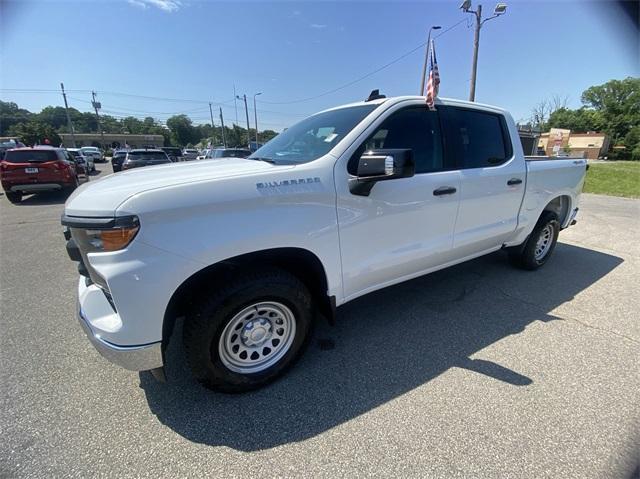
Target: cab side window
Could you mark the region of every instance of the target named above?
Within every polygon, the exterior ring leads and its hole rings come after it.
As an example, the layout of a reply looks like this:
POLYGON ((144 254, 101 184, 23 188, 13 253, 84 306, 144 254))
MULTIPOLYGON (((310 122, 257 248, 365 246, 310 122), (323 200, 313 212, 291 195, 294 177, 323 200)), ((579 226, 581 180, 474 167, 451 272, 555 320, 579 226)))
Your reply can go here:
POLYGON ((438 115, 437 111, 431 111, 426 107, 409 107, 398 111, 389 116, 359 148, 351 158, 348 165, 348 170, 350 174, 356 175, 358 160, 365 151, 380 149, 412 149, 416 167, 416 174, 443 170, 443 159, 441 138, 438 115))
POLYGON ((445 125, 445 138, 449 153, 457 166, 462 169, 478 168, 496 166, 505 162, 512 156, 511 146, 504 118, 500 115, 492 113, 446 106, 443 110, 443 121, 445 125))

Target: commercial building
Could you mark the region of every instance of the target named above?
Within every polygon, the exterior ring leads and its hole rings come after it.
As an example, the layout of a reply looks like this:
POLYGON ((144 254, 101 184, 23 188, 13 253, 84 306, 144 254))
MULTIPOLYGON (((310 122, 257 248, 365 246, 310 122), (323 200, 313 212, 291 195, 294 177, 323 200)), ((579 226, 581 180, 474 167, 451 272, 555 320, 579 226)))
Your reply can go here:
POLYGON ((599 132, 573 133, 571 130, 565 129, 552 128, 549 132, 541 134, 538 143, 538 154, 549 156, 569 156, 578 158, 597 159, 607 155, 610 143, 608 136, 604 133, 599 132))
MULTIPOLYGON (((127 146, 131 148, 158 147, 164 146, 164 137, 161 135, 144 135, 104 133, 104 140, 105 146, 109 148, 117 148, 127 146)), ((74 134, 76 147, 89 146, 102 146, 102 137, 99 133, 79 134, 74 134)), ((73 147, 73 139, 71 134, 64 133, 60 135, 64 146, 69 147, 73 147)))

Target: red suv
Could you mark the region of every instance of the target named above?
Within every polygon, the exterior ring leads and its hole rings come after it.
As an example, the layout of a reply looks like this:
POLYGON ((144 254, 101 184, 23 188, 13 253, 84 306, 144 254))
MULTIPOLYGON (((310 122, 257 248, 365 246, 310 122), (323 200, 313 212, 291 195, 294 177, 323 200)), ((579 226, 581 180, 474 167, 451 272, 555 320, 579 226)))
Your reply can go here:
POLYGON ((0 180, 8 200, 13 203, 20 203, 22 195, 44 191, 51 191, 62 190, 73 191, 79 184, 81 176, 88 179, 82 165, 76 163, 73 157, 68 154, 64 149, 42 146, 38 146, 31 148, 18 148, 7 150, 4 158, 0 163, 0 180))

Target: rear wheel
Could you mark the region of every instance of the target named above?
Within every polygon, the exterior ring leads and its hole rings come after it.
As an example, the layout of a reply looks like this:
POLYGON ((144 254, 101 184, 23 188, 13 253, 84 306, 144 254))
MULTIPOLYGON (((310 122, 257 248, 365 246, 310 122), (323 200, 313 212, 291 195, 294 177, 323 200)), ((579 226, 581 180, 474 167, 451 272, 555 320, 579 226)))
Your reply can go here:
POLYGON ((209 298, 203 298, 186 319, 183 334, 183 340, 188 362, 195 378, 206 387, 215 390, 230 393, 244 392, 261 387, 276 379, 295 363, 306 345, 312 326, 311 296, 304 284, 294 276, 286 272, 275 269, 267 273, 243 275, 227 286, 217 290, 209 298))
POLYGON ((70 185, 64 188, 64 192, 67 194, 71 194, 79 185, 79 179, 77 175, 74 178, 73 183, 70 185))
POLYGON ((21 202, 22 198, 22 193, 20 192, 5 192, 7 198, 11 203, 16 204, 21 202))
POLYGON ((559 220, 557 215, 550 211, 544 211, 531 234, 523 246, 513 249, 509 251, 509 257, 510 261, 513 265, 523 269, 534 270, 544 265, 555 249, 560 228, 559 220))

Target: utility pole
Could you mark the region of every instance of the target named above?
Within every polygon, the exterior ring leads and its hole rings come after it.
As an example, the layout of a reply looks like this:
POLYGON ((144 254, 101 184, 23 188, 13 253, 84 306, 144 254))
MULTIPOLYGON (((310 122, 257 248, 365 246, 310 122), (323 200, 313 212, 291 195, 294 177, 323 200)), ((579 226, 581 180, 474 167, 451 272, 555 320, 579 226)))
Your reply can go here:
POLYGON ((101 107, 101 103, 96 101, 96 95, 95 91, 92 91, 92 106, 94 107, 96 115, 98 127, 101 135, 102 148, 106 148, 105 147, 104 133, 102 128, 98 111, 101 107))
POLYGON ((67 120, 68 126, 69 129, 72 137, 73 146, 75 149, 76 145, 75 134, 73 126, 70 117, 68 109, 68 105, 63 83, 61 82, 61 86, 62 94, 64 101, 67 120))
POLYGON ((211 119, 212 133, 212 141, 215 141, 215 128, 212 111, 212 105, 210 101, 209 103, 210 115, 211 119))
POLYGON ((426 77, 426 73, 428 66, 431 38, 431 34, 432 30, 436 30, 441 29, 441 26, 431 26, 428 33, 427 43, 426 48, 424 65, 422 71, 421 81, 419 94, 420 96, 424 95, 425 83, 426 77))
POLYGON ((246 94, 243 94, 243 98, 238 97, 237 95, 237 99, 243 99, 244 101, 246 117, 247 129, 247 144, 249 148, 250 146, 250 127, 247 102, 246 94))
POLYGON ((225 149, 227 147, 225 131, 222 108, 220 106, 220 114, 221 126, 223 145, 225 149))
POLYGON ((234 95, 234 99, 235 117, 235 124, 239 124, 238 119, 237 100, 239 98, 236 93, 236 91, 235 84, 233 85, 234 95))
POLYGON ((504 3, 498 3, 495 8, 492 16, 482 20, 482 5, 478 5, 477 11, 471 10, 471 0, 465 0, 460 8, 466 13, 470 13, 474 15, 476 21, 474 37, 474 46, 471 77, 469 101, 475 101, 475 96, 477 72, 478 53, 480 38, 480 31, 484 23, 501 15, 506 13, 507 5, 504 3))
POLYGON ((256 101, 256 97, 262 94, 262 91, 258 93, 254 94, 253 99, 254 112, 255 126, 256 132, 255 130, 255 134, 256 150, 258 147, 258 127, 257 116, 256 101))
POLYGON ((476 23, 474 35, 474 43, 471 78, 470 91, 469 101, 475 101, 476 78, 477 76, 477 66, 479 46, 480 36, 480 30, 482 26, 481 16, 482 14, 482 5, 478 5, 477 11, 475 15, 476 23))

